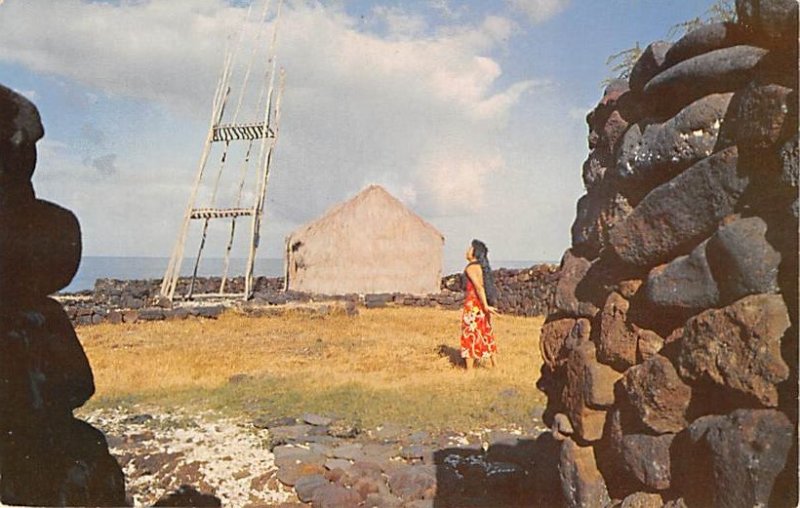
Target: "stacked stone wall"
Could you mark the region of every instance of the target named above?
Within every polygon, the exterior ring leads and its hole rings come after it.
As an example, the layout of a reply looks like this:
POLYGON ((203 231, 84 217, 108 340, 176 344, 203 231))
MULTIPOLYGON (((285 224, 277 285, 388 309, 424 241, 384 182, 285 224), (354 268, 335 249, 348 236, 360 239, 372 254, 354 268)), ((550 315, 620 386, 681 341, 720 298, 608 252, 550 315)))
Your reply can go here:
POLYGON ((607 506, 619 500, 623 506, 797 506, 798 302, 798 60, 797 3, 792 0, 738 0, 736 4, 738 22, 705 25, 672 44, 657 41, 646 48, 627 80, 613 82, 588 117, 590 153, 582 169, 586 193, 578 202, 570 249, 564 254, 554 300, 555 308, 542 328, 540 345, 544 363, 538 385, 549 397, 544 419, 562 445, 557 460, 564 502, 567 506, 607 506))
MULTIPOLYGON (((183 319, 191 316, 216 318, 226 308, 220 303, 175 305, 158 297, 160 286, 160 280, 131 280, 97 279, 94 290, 60 297, 69 318, 75 325, 148 321, 170 319, 183 319)), ((427 295, 411 295, 395 293, 359 295, 319 295, 283 290, 283 278, 256 277, 255 294, 248 306, 281 305, 289 303, 332 302, 341 301, 372 308, 389 305, 457 309, 461 307, 464 296, 464 280, 462 274, 454 274, 442 278, 440 293, 427 295)), ((498 294, 498 308, 505 313, 524 316, 543 316, 550 312, 558 276, 558 266, 542 263, 525 269, 501 269, 494 271, 498 294)), ((209 293, 217 291, 221 282, 219 278, 197 278, 195 285, 195 293, 209 293)), ((243 291, 243 277, 232 278, 226 285, 226 291, 234 293, 243 291)), ((177 292, 185 292, 188 288, 188 280, 180 279, 177 292)))

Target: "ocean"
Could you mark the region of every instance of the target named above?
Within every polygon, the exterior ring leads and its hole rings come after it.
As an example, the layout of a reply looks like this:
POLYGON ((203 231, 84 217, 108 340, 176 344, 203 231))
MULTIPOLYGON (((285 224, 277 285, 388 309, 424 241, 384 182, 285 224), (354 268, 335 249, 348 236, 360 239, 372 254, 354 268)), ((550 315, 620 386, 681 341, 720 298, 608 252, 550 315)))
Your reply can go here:
MULTIPOLYGON (((84 256, 76 276, 63 292, 74 292, 93 289, 96 278, 108 278, 126 280, 151 279, 162 279, 169 259, 164 257, 118 257, 84 256)), ((282 258, 256 259, 255 268, 256 276, 278 277, 283 275, 284 265, 282 258)), ((199 276, 218 276, 222 273, 223 258, 202 259, 198 272, 199 276)), ((493 268, 525 268, 541 262, 520 260, 492 261, 493 268)), ((229 276, 240 276, 244 275, 245 259, 233 258, 230 264, 229 276)), ((465 261, 460 260, 445 260, 443 274, 449 274, 461 271, 465 261)), ((184 259, 181 272, 185 276, 191 275, 194 259, 184 259)))

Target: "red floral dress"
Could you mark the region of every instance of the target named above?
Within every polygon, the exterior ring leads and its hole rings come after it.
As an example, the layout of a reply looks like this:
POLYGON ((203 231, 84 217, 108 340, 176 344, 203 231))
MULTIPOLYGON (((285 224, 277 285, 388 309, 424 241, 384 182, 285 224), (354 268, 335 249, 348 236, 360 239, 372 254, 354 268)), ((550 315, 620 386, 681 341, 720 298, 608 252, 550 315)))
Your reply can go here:
POLYGON ((467 276, 466 292, 462 314, 461 352, 461 357, 477 359, 488 358, 497 351, 490 314, 484 310, 472 281, 467 276))

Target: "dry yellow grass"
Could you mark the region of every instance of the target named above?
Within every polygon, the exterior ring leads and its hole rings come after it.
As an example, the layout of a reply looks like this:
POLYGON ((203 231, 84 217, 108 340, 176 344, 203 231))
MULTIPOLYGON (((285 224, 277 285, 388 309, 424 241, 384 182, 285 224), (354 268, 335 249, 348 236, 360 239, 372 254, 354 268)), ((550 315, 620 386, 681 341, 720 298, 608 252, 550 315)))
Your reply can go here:
POLYGON ((279 317, 245 317, 229 311, 219 319, 158 322, 130 325, 99 325, 77 329, 94 371, 97 393, 89 407, 133 402, 194 409, 214 409, 236 414, 286 416, 314 412, 360 419, 366 425, 376 425, 387 421, 427 428, 470 428, 507 425, 528 426, 545 399, 534 387, 540 365, 538 338, 542 319, 505 316, 495 320, 499 351, 497 369, 479 368, 470 373, 453 365, 442 349, 457 353, 460 312, 435 309, 398 307, 362 311, 359 316, 331 315, 324 318, 292 313, 279 317), (230 377, 241 373, 250 377, 232 384, 230 377))

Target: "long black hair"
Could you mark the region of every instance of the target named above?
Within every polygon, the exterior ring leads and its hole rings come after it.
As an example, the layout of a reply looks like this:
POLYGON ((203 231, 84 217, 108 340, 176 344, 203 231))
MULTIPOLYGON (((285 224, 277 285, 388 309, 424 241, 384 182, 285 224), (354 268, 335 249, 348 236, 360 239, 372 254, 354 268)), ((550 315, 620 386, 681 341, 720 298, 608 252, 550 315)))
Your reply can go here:
POLYGON ((492 306, 495 306, 497 302, 497 292, 491 267, 488 258, 488 248, 481 240, 473 239, 471 243, 473 249, 473 253, 481 267, 483 276, 483 282, 486 295, 487 303, 492 306))

